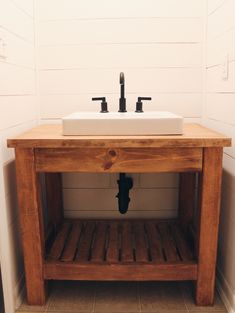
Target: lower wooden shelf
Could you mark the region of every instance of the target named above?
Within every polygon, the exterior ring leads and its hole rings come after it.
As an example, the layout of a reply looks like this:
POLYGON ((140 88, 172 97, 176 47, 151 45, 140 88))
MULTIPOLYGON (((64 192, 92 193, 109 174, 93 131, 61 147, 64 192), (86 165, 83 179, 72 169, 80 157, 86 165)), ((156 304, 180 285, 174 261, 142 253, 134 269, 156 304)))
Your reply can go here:
POLYGON ((197 280, 197 263, 194 255, 193 250, 182 232, 177 220, 128 220, 64 220, 57 234, 49 247, 44 266, 44 279, 102 280, 197 280))

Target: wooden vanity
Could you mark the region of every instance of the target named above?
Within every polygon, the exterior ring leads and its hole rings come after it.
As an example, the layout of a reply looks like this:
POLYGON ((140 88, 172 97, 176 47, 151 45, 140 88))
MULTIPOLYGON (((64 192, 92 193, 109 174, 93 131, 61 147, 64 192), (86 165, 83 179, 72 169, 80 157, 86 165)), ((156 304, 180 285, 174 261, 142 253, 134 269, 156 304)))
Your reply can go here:
POLYGON ((27 290, 28 303, 34 305, 43 305, 46 300, 46 280, 146 280, 195 280, 196 292, 195 298, 198 305, 213 305, 214 296, 215 272, 220 205, 223 147, 231 146, 231 140, 227 137, 196 124, 185 124, 183 136, 62 136, 61 125, 42 125, 16 138, 8 139, 8 147, 15 148, 18 193, 27 290), (128 173, 155 172, 180 172, 179 206, 178 218, 165 220, 128 220, 124 218, 119 220, 70 220, 63 217, 63 208, 61 172, 92 172, 101 173, 124 172, 128 173), (46 188, 46 209, 42 204, 42 183, 43 177, 46 188), (47 210, 46 218, 43 212, 47 210))

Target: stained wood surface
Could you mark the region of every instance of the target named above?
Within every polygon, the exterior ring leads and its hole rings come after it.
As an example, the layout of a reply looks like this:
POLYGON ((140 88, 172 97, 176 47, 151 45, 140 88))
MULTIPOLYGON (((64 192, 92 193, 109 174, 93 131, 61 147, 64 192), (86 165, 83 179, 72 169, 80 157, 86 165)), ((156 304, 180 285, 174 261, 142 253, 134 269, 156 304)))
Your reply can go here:
POLYGON ((173 220, 160 221, 156 220, 151 221, 147 220, 133 220, 125 221, 105 220, 89 221, 65 220, 55 239, 51 249, 48 254, 44 267, 44 279, 102 280, 196 280, 197 276, 197 265, 192 251, 177 221, 173 220))
POLYGON ((41 201, 39 177, 37 173, 35 173, 34 160, 34 153, 33 149, 16 149, 16 164, 17 184, 18 200, 20 211, 19 210, 21 228, 21 232, 23 247, 27 292, 27 299, 29 304, 42 305, 46 302, 45 283, 43 276, 44 245, 44 232, 41 201))
POLYGON ((63 199, 62 180, 61 173, 45 173, 45 177, 46 197, 47 207, 49 222, 53 227, 55 232, 57 230, 61 223, 63 219, 63 199))
POLYGON ((196 174, 192 172, 192 173, 188 172, 190 173, 181 173, 180 175, 179 192, 179 218, 182 226, 185 232, 187 231, 190 224, 192 223, 194 215, 195 208, 196 190, 196 174))
POLYGON ((132 148, 170 147, 214 147, 231 146, 231 139, 221 134, 206 128, 198 124, 184 124, 184 131, 183 135, 165 136, 62 136, 62 125, 41 125, 17 137, 8 140, 8 147, 18 147, 16 146, 35 148, 63 148, 93 147, 100 148, 98 147, 107 148, 111 147, 116 148, 127 148, 134 147, 132 148))
POLYGON ((52 279, 57 280, 75 280, 108 281, 154 281, 158 280, 163 281, 169 281, 176 280, 180 281, 189 280, 197 280, 197 265, 195 261, 189 262, 176 263, 154 264, 149 263, 145 264, 135 263, 137 264, 100 264, 92 263, 88 265, 83 263, 55 262, 47 261, 44 266, 44 278, 50 280, 52 279))
POLYGON ((84 263, 88 264, 97 263, 117 263, 121 264, 132 263, 175 263, 194 261, 194 256, 188 243, 183 234, 177 221, 173 220, 165 221, 143 221, 139 220, 125 221, 104 221, 100 220, 96 221, 91 220, 89 221, 65 220, 60 229, 47 256, 47 260, 52 261, 64 262, 69 261, 76 263, 84 263))
POLYGON ((89 149, 85 148, 62 148, 60 149, 35 149, 36 163, 36 171, 41 172, 75 172, 127 172, 136 173, 145 172, 173 172, 200 171, 202 168, 202 148, 125 148, 119 149, 93 148, 89 149))
POLYGON ((222 148, 210 148, 212 149, 204 148, 204 154, 203 171, 201 176, 200 185, 200 202, 198 236, 198 277, 196 285, 196 303, 199 305, 212 305, 214 301, 215 278, 215 274, 217 251, 217 243, 219 223, 221 192, 222 166, 222 155, 223 153, 222 148))

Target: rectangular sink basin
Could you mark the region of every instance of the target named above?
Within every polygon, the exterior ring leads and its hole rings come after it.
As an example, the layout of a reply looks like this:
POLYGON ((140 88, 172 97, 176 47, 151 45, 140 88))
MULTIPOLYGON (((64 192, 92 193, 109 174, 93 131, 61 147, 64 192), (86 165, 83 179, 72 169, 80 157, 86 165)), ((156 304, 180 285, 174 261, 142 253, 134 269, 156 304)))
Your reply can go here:
POLYGON ((139 113, 131 112, 123 113, 115 112, 107 113, 85 112, 77 112, 65 117, 62 119, 63 127, 63 135, 111 135, 175 135, 179 135, 183 133, 183 117, 174 114, 170 112, 156 111, 147 111, 149 112, 139 113))

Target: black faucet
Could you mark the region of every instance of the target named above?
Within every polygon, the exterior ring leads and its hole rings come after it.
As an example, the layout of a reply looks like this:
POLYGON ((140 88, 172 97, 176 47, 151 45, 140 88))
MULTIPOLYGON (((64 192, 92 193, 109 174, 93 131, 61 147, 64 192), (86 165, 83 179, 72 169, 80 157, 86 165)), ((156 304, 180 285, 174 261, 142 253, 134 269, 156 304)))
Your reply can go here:
POLYGON ((119 111, 117 112, 127 112, 126 110, 126 106, 125 89, 125 81, 124 74, 122 71, 120 74, 120 83, 121 87, 120 92, 119 107, 119 111))
POLYGON ((128 210, 130 200, 129 193, 130 189, 132 189, 133 185, 133 181, 131 177, 126 177, 126 174, 124 173, 120 173, 119 178, 119 179, 117 182, 119 187, 119 191, 117 195, 116 196, 118 199, 118 205, 119 211, 121 214, 125 214, 128 210))

